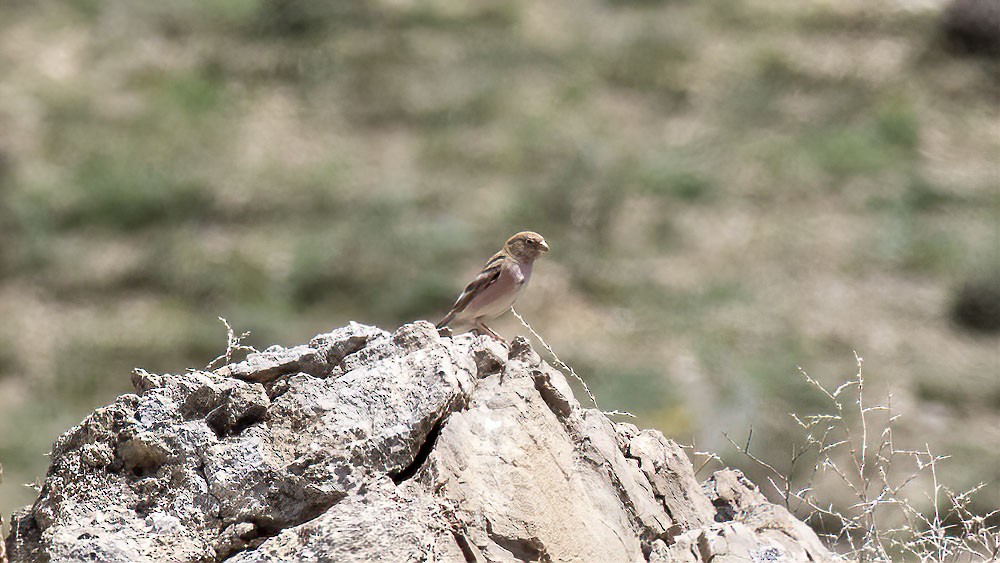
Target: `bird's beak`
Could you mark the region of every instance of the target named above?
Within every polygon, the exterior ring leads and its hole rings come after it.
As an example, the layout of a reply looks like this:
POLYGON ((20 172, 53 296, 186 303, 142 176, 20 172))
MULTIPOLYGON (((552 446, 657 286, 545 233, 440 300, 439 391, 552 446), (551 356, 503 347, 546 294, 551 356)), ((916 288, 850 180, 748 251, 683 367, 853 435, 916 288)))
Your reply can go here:
POLYGON ((549 246, 546 241, 542 240, 540 244, 540 249, 545 252, 549 251, 550 250, 549 246))

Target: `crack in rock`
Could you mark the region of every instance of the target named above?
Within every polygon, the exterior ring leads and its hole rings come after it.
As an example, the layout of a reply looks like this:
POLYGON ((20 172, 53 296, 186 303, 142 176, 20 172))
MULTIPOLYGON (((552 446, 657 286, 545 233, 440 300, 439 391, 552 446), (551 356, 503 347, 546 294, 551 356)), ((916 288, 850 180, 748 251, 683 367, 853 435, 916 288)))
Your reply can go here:
POLYGON ((434 447, 443 427, 445 423, 446 417, 443 417, 436 422, 418 450, 411 463, 399 471, 388 474, 395 484, 399 484, 414 477, 426 461, 434 447))

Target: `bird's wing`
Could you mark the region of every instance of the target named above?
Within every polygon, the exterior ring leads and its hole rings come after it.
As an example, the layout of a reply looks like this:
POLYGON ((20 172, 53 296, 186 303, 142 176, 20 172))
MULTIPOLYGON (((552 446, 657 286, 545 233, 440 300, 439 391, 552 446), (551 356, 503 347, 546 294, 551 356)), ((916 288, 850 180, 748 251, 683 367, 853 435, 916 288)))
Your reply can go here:
POLYGON ((438 323, 438 328, 445 326, 453 319, 456 314, 464 310, 472 300, 473 298, 492 284, 498 279, 501 273, 503 260, 505 256, 502 252, 498 252, 489 260, 481 271, 466 287, 453 306, 447 316, 438 323))

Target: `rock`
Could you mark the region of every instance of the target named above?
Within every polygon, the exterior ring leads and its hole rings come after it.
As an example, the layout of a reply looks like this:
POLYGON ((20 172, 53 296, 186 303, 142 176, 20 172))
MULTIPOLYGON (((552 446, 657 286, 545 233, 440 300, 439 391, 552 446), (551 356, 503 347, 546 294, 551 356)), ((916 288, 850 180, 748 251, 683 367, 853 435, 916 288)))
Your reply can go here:
POLYGON ((491 339, 476 338, 470 345, 470 349, 473 355, 477 368, 477 374, 479 378, 483 378, 493 374, 500 373, 506 364, 507 356, 507 350, 503 344, 495 340, 491 339))
POLYGON ((651 430, 639 430, 633 425, 619 424, 618 431, 623 443, 622 448, 627 457, 638 462, 640 471, 645 475, 652 488, 653 496, 660 500, 668 514, 679 521, 688 523, 687 528, 701 527, 712 519, 705 517, 714 511, 711 503, 703 495, 691 493, 700 490, 687 457, 676 443, 666 439, 661 433, 651 430))
POLYGON ((320 352, 308 346, 303 345, 290 348, 273 347, 263 352, 250 353, 244 361, 221 367, 216 373, 223 376, 235 377, 246 380, 264 383, 272 381, 282 375, 287 375, 299 372, 304 372, 316 376, 325 375, 326 362, 322 360, 320 352))
POLYGON ((755 485, 743 476, 740 471, 726 469, 714 473, 704 487, 709 498, 717 510, 717 520, 725 520, 724 515, 732 515, 730 520, 748 527, 753 534, 742 534, 748 538, 753 538, 758 545, 757 552, 762 554, 771 553, 771 560, 818 561, 830 556, 814 532, 804 523, 794 518, 785 507, 769 503, 755 485))
POLYGON ((470 543, 488 560, 631 561, 642 560, 642 548, 632 513, 623 505, 623 494, 609 482, 604 457, 582 458, 577 447, 582 444, 566 431, 563 423, 541 398, 527 369, 509 370, 502 385, 498 374, 482 381, 468 408, 451 416, 419 477, 429 490, 438 490, 443 503, 453 512, 470 543))
POLYGON ((971 54, 993 57, 1000 57, 1000 3, 995 0, 952 0, 943 11, 941 25, 946 45, 958 53, 971 54))
MULTIPOLYGON (((993 334, 1000 333, 1000 270, 985 274, 980 274, 975 278, 969 280, 956 292, 951 307, 950 315, 955 324, 968 330, 984 334, 993 334)), ((998 33, 1000 33, 1000 22, 998 22, 998 33)))
POLYGON ((303 562, 338 561, 465 561, 448 520, 442 517, 441 508, 434 498, 420 490, 405 485, 397 487, 391 479, 377 478, 313 520, 286 530, 254 549, 237 554, 229 560, 235 563, 296 561, 303 562))
POLYGON ((482 336, 441 337, 430 323, 418 321, 390 333, 355 323, 313 339, 308 346, 275 347, 213 372, 153 375, 137 369, 132 378, 137 390, 96 411, 56 441, 47 478, 35 504, 16 513, 5 545, 12 561, 417 561, 821 561, 832 558, 812 531, 780 507, 770 504, 739 472, 720 471, 700 487, 681 448, 658 432, 612 421, 598 411, 581 407, 562 374, 541 360, 525 339, 514 340, 509 348, 482 336))
POLYGON ((388 333, 380 329, 352 322, 348 326, 337 329, 329 333, 318 335, 310 341, 309 346, 319 352, 326 363, 332 366, 339 364, 344 358, 366 347, 370 342, 387 338, 388 333))

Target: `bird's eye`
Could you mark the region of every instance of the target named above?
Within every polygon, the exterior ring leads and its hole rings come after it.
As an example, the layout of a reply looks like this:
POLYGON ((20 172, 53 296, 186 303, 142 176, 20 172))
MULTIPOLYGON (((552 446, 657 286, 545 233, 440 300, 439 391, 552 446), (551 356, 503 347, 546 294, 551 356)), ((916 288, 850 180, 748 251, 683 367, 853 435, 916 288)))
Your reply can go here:
POLYGON ((529 239, 528 241, 527 239, 527 244, 533 246, 536 244, 536 241, 529 239))

